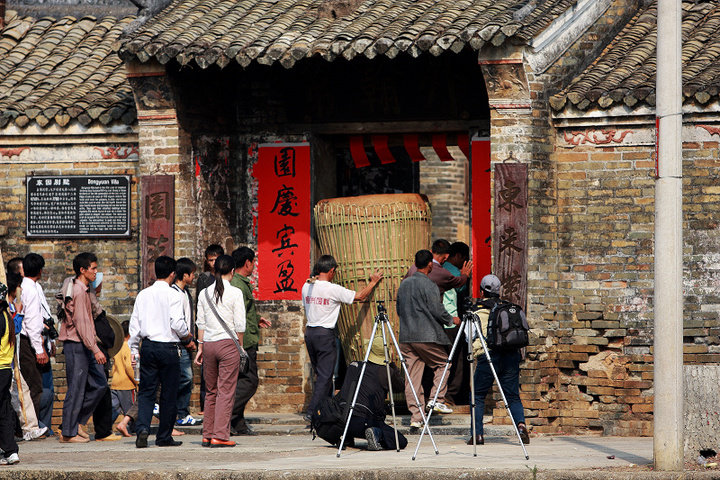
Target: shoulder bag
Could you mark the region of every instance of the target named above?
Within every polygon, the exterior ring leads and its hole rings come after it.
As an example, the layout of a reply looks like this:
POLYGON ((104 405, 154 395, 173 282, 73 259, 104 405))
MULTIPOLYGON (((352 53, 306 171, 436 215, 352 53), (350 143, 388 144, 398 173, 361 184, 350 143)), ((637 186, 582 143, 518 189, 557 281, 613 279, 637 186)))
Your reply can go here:
POLYGON ((215 305, 210 296, 207 287, 205 290, 205 297, 211 309, 221 325, 234 342, 240 354, 240 373, 247 374, 249 370, 249 358, 247 353, 240 344, 236 333, 232 331, 221 317, 218 312, 215 305))

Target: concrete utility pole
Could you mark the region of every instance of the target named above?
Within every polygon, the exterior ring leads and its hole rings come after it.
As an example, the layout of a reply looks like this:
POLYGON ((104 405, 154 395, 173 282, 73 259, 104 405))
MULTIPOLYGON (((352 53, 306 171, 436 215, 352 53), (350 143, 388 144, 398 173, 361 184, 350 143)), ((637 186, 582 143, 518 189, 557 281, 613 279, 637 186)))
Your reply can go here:
POLYGON ((683 327, 683 284, 682 185, 682 143, 681 0, 658 0, 657 71, 656 88, 657 162, 658 166, 655 195, 654 357, 654 465, 656 470, 667 471, 682 471, 684 464, 684 456, 683 327))

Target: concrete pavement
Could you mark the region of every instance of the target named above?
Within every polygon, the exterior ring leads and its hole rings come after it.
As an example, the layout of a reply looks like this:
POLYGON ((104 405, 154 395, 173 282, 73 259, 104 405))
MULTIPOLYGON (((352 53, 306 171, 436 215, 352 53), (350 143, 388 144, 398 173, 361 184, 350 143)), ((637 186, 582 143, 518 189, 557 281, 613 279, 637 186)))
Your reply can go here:
MULTIPOLYGON (((85 444, 61 444, 54 438, 20 443, 20 465, 0 468, 0 479, 78 479, 203 478, 323 479, 336 478, 439 478, 529 479, 538 478, 677 478, 677 476, 649 472, 647 467, 652 461, 652 438, 635 438, 579 436, 534 437, 526 448, 531 459, 525 460, 521 446, 510 437, 486 437, 486 445, 477 447, 478 457, 473 457, 473 447, 465 445, 466 436, 434 435, 439 454, 435 454, 428 436, 424 437, 416 461, 412 459, 419 435, 410 435, 408 448, 398 453, 394 451, 374 452, 365 450, 366 441, 357 439, 357 448, 347 448, 338 459, 335 449, 320 439, 312 441, 309 433, 304 435, 237 437, 238 446, 231 448, 202 448, 200 435, 185 435, 178 438, 185 443, 179 447, 156 447, 151 435, 149 448, 136 450, 133 437, 114 442, 92 442, 85 444)), ((688 472, 694 475, 684 478, 707 478, 707 472, 688 472)))

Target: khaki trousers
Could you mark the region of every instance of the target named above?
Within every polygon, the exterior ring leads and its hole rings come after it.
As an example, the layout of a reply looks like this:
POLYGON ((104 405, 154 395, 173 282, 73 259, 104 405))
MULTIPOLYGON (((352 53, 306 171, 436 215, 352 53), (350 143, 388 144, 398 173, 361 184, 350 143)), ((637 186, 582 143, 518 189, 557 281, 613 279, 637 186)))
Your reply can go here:
POLYGON ((407 404, 412 415, 411 422, 422 422, 421 409, 425 407, 424 393, 422 385, 422 378, 425 365, 433 371, 433 387, 429 397, 432 399, 438 390, 437 403, 444 403, 447 386, 447 382, 440 383, 444 368, 447 361, 448 353, 445 346, 434 343, 400 343, 400 351, 405 358, 410 380, 415 388, 419 399, 420 405, 415 401, 410 384, 406 378, 405 392, 407 404))

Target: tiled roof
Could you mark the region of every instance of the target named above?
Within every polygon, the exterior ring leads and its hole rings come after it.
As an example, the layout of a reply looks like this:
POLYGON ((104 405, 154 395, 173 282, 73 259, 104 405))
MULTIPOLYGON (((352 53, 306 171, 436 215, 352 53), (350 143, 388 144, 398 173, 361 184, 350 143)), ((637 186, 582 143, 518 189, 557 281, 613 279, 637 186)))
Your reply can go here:
MULTIPOLYGON (((657 3, 652 3, 637 14, 603 52, 600 57, 562 92, 549 98, 553 110, 560 111, 572 104, 581 110, 608 109, 617 106, 637 107, 655 105, 657 18, 657 3)), ((717 1, 685 0, 682 5, 683 13, 683 37, 682 58, 683 102, 694 101, 704 106, 712 100, 717 100, 720 92, 720 5, 717 1)))
POLYGON ((254 61, 268 65, 278 61, 288 69, 303 58, 318 56, 330 61, 338 57, 349 59, 361 54, 371 59, 381 54, 392 58, 404 51, 416 57, 423 52, 439 55, 447 50, 458 52, 467 46, 477 50, 487 43, 497 46, 507 42, 523 43, 547 27, 551 21, 575 4, 577 0, 175 0, 118 46, 121 56, 145 62, 154 57, 163 64, 173 59, 184 65, 193 61, 203 69, 215 63, 223 67, 234 61, 245 67, 254 61))
POLYGON ((126 78, 124 63, 112 49, 112 44, 134 17, 127 17, 122 19, 86 17, 79 19, 67 17, 58 20, 48 17, 37 20, 30 17, 13 16, 8 12, 7 24, 0 34, 0 128, 12 122, 21 127, 35 120, 42 128, 54 121, 62 127, 75 119, 85 126, 97 121, 106 125, 117 119, 127 124, 135 122, 136 114, 132 91, 126 78))

